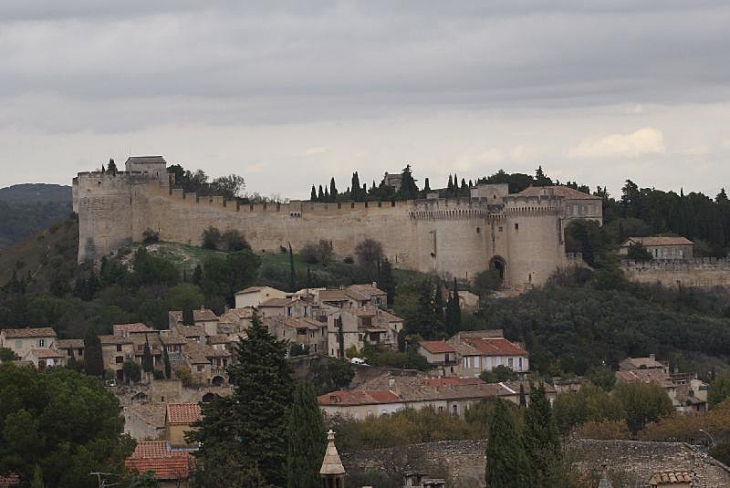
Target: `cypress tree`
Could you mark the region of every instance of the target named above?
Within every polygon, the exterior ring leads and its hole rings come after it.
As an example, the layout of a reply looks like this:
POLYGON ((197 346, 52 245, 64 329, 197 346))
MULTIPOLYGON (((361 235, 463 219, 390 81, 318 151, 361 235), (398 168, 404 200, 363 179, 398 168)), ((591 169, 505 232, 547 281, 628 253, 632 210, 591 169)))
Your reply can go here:
POLYGON ((293 293, 296 288, 296 282, 295 284, 296 279, 294 261, 293 252, 292 247, 290 241, 288 244, 289 253, 290 269, 290 288, 293 293))
POLYGON ((560 438, 550 404, 545 393, 544 384, 540 384, 538 388, 532 387, 529 394, 530 400, 529 405, 525 411, 524 439, 526 452, 531 466, 536 486, 559 486, 562 463, 562 452, 560 438))
POLYGON ((294 391, 288 426, 288 451, 287 466, 288 488, 319 488, 320 484, 319 470, 323 459, 327 443, 323 420, 314 389, 309 382, 299 382, 294 391))
POLYGON ((192 283, 199 286, 201 282, 202 278, 202 268, 200 264, 197 264, 195 268, 192 277, 192 283))
POLYGON ((116 176, 116 175, 118 171, 117 167, 114 161, 114 159, 110 159, 108 164, 107 167, 107 171, 113 175, 111 176, 116 176))
POLYGON ((102 377, 104 372, 102 349, 101 345, 95 326, 92 325, 87 331, 84 338, 84 361, 86 374, 91 376, 102 377))
POLYGON ((286 486, 287 438, 288 416, 292 400, 292 392, 294 385, 291 368, 286 358, 287 346, 285 342, 277 340, 260 322, 258 316, 254 314, 251 325, 247 331, 247 337, 234 346, 237 363, 228 370, 235 388, 233 397, 235 401, 233 414, 235 418, 237 435, 241 440, 243 452, 255 464, 268 484, 275 486, 286 486))
POLYGON ((447 187, 447 195, 449 195, 449 196, 453 193, 454 185, 451 173, 449 176, 447 187))
POLYGON ((455 277, 454 279, 453 298, 453 308, 452 313, 453 327, 457 332, 461 330, 462 320, 462 315, 460 305, 460 299, 458 291, 458 285, 455 277))
POLYGON ((147 336, 145 335, 146 340, 143 351, 142 363, 143 371, 147 373, 151 373, 154 367, 153 364, 153 359, 147 336))
POLYGON ((166 346, 165 347, 164 343, 162 344, 163 350, 164 370, 165 378, 169 380, 170 378, 171 380, 171 372, 172 374, 170 360, 166 346))
POLYGON ((324 191, 324 196, 322 201, 327 202, 331 201, 330 200, 330 196, 329 192, 327 188, 325 188, 324 191))
POLYGON ((325 200, 325 198, 322 185, 320 185, 319 184, 317 201, 319 201, 321 202, 325 200))
POLYGON ((524 386, 521 382, 520 384, 519 395, 519 401, 520 407, 525 408, 527 405, 525 393, 524 386))
POLYGON ((396 287, 392 272, 392 266, 388 259, 386 258, 382 260, 380 268, 380 276, 378 282, 378 287, 387 293, 387 306, 390 307, 394 302, 396 287))
POLYGON ((335 203, 338 192, 335 183, 335 179, 336 178, 332 177, 330 183, 330 189, 329 193, 330 201, 335 203))
POLYGON ((434 306, 434 314, 436 318, 437 322, 444 323, 444 311, 445 305, 443 299, 443 286, 441 281, 437 278, 435 285, 434 306))
POLYGON ((423 191, 426 192, 431 192, 430 183, 430 182, 429 178, 425 178, 424 182, 424 186, 423 191))
POLYGON ((532 486, 532 482, 529 462, 521 437, 516 430, 514 419, 503 400, 498 398, 490 424, 489 436, 486 451, 487 460, 485 476, 487 488, 522 488, 532 486))
POLYGON ((317 195, 316 190, 314 185, 312 185, 310 197, 310 201, 316 201, 317 199, 317 195))
POLYGON ((184 305, 182 313, 182 317, 183 325, 195 325, 194 317, 192 308, 190 306, 186 305, 184 305))
POLYGON ((352 188, 351 193, 351 199, 355 201, 361 201, 361 185, 360 185, 358 172, 354 172, 352 176, 351 187, 352 188))

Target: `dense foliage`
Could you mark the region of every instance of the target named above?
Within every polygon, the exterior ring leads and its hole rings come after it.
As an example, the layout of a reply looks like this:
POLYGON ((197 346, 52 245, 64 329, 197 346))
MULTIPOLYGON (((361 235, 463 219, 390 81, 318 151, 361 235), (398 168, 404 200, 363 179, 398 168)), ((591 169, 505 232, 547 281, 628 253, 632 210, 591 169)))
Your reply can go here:
POLYGON ((289 418, 287 435, 288 441, 287 464, 286 462, 288 488, 318 488, 321 484, 319 473, 327 443, 322 413, 317 403, 316 395, 312 385, 306 382, 298 382, 294 391, 289 418))
POLYGON ((199 424, 200 429, 190 436, 203 444, 197 455, 201 460, 203 467, 197 475, 202 486, 212 486, 212 479, 217 478, 221 461, 229 462, 230 467, 256 468, 257 473, 251 474, 274 486, 285 486, 287 482, 286 466, 287 462, 288 422, 294 384, 290 365, 286 359, 286 343, 275 338, 260 323, 255 314, 246 337, 235 345, 236 364, 228 368, 231 381, 235 386, 232 397, 216 400, 203 408, 203 419, 199 424))
POLYGON ((29 236, 35 232, 48 227, 58 221, 68 218, 72 211, 72 201, 71 188, 67 186, 40 184, 22 184, 0 189, 0 248, 4 248, 29 236))
POLYGON ((126 436, 121 436, 123 425, 118 401, 114 395, 106 391, 99 380, 65 369, 48 370, 42 374, 32 368, 18 367, 12 364, 1 364, 0 369, 0 476, 16 472, 28 485, 36 470, 46 486, 77 488, 98 486, 96 480, 88 475, 92 471, 123 474, 122 461, 134 450, 134 442, 126 436))
POLYGON ((533 471, 526 451, 523 437, 516 427, 513 416, 507 408, 503 400, 497 400, 496 407, 491 419, 486 452, 486 483, 489 488, 520 488, 533 486, 533 471))

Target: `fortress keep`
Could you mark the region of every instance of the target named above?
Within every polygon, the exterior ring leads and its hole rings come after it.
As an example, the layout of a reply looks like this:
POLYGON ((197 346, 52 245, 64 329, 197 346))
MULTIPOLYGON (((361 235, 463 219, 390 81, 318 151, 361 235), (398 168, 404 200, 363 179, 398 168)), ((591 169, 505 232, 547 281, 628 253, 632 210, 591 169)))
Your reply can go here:
POLYGON ((242 233, 256 252, 277 252, 289 242, 296 251, 308 243, 324 239, 332 242, 334 253, 340 256, 352 255, 356 244, 366 238, 372 238, 382 243, 385 256, 397 267, 468 279, 489 267, 499 270, 507 286, 516 287, 543 283, 554 270, 567 264, 564 246, 564 227, 572 218, 603 220, 601 199, 561 186, 531 187, 519 193, 509 194, 507 184, 484 184, 471 189, 471 198, 401 201, 324 203, 294 200, 288 203, 244 205, 218 197, 198 197, 173 186, 163 157, 129 157, 123 173, 82 172, 73 181, 73 207, 79 218, 79 261, 96 261, 122 247, 142 240, 146 229, 159 233, 160 240, 190 245, 200 245, 203 231, 212 225, 222 232, 235 229, 242 233))

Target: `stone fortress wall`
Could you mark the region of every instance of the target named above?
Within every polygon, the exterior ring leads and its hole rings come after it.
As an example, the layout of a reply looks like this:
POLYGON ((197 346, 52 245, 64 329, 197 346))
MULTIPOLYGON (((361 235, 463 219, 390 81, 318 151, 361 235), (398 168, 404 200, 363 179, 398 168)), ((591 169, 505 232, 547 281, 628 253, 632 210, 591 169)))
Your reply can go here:
POLYGON ((148 229, 158 232, 161 240, 189 245, 199 245, 204 230, 212 225, 222 231, 240 230, 255 251, 276 252, 289 243, 296 250, 311 242, 323 239, 330 241, 337 256, 352 255, 356 244, 366 238, 372 238, 382 243, 386 257, 397 267, 468 279, 491 266, 503 269, 505 284, 516 287, 543 283, 554 270, 566 264, 563 239, 564 219, 563 198, 550 194, 535 196, 506 195, 506 185, 483 185, 478 198, 418 200, 414 201, 325 203, 305 201, 292 201, 288 203, 243 205, 217 197, 197 197, 172 186, 162 165, 127 166, 128 171, 114 174, 95 172, 79 173, 73 182, 74 209, 79 215, 79 261, 97 260, 121 247, 143 239, 143 233, 148 229))
POLYGON ((642 262, 627 260, 622 261, 622 268, 627 277, 634 281, 642 283, 658 283, 671 288, 675 288, 679 286, 703 288, 723 287, 730 288, 730 259, 702 258, 695 258, 687 260, 657 260, 642 262))

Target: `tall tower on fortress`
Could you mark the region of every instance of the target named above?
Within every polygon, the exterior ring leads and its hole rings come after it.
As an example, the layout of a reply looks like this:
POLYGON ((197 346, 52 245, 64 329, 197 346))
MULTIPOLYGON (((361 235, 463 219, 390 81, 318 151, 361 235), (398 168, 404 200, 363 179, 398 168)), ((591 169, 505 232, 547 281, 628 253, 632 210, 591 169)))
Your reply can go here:
POLYGON ((322 239, 330 242, 336 255, 343 257, 353 254, 358 243, 367 237, 381 242, 386 257, 397 267, 468 280, 487 268, 498 269, 506 285, 513 287, 544 283, 554 271, 565 264, 564 229, 567 222, 575 218, 602 220, 601 199, 564 187, 531 187, 519 193, 509 194, 507 185, 480 185, 472 189, 470 198, 326 203, 295 200, 284 204, 246 204, 217 197, 205 197, 189 194, 171 184, 162 156, 130 157, 125 164, 125 171, 116 174, 93 172, 79 173, 73 182, 74 208, 79 217, 79 261, 97 261, 123 247, 142 240, 147 229, 157 232, 161 240, 188 245, 200 245, 203 231, 212 226, 222 231, 239 230, 257 252, 276 252, 290 243, 295 250, 322 239))

